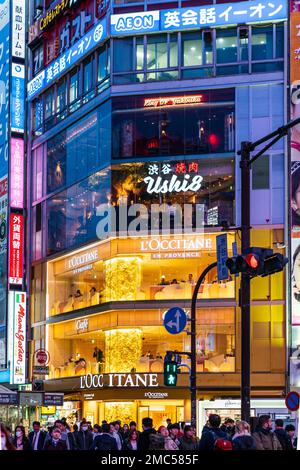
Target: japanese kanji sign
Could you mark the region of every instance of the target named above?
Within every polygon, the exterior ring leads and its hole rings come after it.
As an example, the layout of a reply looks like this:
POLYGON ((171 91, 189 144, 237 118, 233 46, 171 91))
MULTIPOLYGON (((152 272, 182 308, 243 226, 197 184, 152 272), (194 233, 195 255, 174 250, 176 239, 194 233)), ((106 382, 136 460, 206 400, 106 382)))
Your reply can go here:
POLYGON ((24 133, 25 117, 25 66, 22 64, 17 64, 13 62, 12 65, 12 71, 11 100, 11 131, 19 133, 24 133))
POLYGON ((10 291, 8 299, 9 303, 9 348, 10 370, 10 384, 21 384, 25 383, 26 375, 26 345, 27 341, 26 328, 26 292, 10 291))
POLYGON ((10 146, 11 150, 10 173, 10 207, 20 209, 24 209, 24 140, 20 138, 11 138, 11 144, 10 146))
POLYGON ((13 0, 12 9, 12 56, 18 58, 25 58, 25 31, 26 9, 26 0, 13 0))
POLYGON ((61 55, 44 70, 28 83, 28 99, 31 100, 36 94, 41 92, 46 87, 50 85, 82 58, 98 45, 104 42, 107 36, 106 18, 96 24, 96 26, 92 29, 69 49, 61 55))
POLYGON ((287 19, 287 0, 277 0, 261 1, 247 1, 236 3, 232 3, 184 8, 136 13, 129 13, 122 15, 111 15, 111 36, 120 36, 130 34, 143 34, 153 32, 162 31, 183 30, 249 23, 257 23, 261 22, 287 19))
POLYGON ((24 223, 23 215, 19 214, 11 213, 10 216, 9 230, 10 234, 9 245, 9 284, 14 285, 22 285, 23 277, 23 245, 24 223))

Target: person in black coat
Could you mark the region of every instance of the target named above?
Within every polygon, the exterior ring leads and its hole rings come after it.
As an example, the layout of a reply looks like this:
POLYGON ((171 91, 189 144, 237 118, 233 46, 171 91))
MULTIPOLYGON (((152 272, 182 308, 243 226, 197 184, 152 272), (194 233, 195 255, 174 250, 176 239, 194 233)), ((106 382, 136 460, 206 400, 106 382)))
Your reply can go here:
POLYGON ((140 433, 138 444, 138 450, 143 452, 149 450, 150 440, 150 435, 152 434, 156 434, 156 430, 153 427, 153 422, 152 418, 148 417, 144 417, 146 418, 143 418, 142 423, 143 432, 140 433))
POLYGON ((68 450, 67 447, 66 442, 61 439, 61 432, 59 428, 55 427, 52 432, 51 437, 51 439, 47 440, 44 445, 44 449, 42 450, 49 451, 64 451, 68 450))
POLYGON ((275 430, 274 432, 281 445, 283 451, 284 450, 293 450, 292 442, 288 434, 285 430, 283 426, 284 426, 284 423, 282 419, 276 419, 275 422, 275 430))
POLYGON ((220 429, 221 419, 219 415, 215 414, 211 414, 209 417, 208 423, 203 429, 201 438, 199 444, 199 451, 213 451, 215 447, 215 443, 216 439, 221 439, 228 440, 228 436, 225 432, 220 429))
POLYGON ((30 442, 28 438, 26 437, 25 432, 25 428, 21 425, 20 425, 16 427, 15 432, 15 437, 13 440, 13 444, 17 450, 29 451, 33 450, 30 442))
POLYGON ((232 437, 232 442, 233 450, 241 451, 246 450, 256 450, 256 446, 253 438, 251 435, 250 430, 250 426, 247 422, 243 421, 237 421, 236 424, 235 429, 235 433, 232 437))
POLYGON ((110 431, 110 425, 106 423, 105 423, 103 424, 102 425, 102 434, 96 436, 93 442, 92 446, 92 450, 99 451, 117 451, 118 449, 116 439, 111 436, 110 431))
POLYGON ((29 440, 33 450, 42 450, 43 448, 46 436, 46 432, 42 430, 41 431, 40 422, 36 421, 34 421, 32 427, 33 427, 33 431, 32 431, 28 434, 28 438, 29 440))
POLYGON ((92 448, 94 439, 93 440, 93 435, 91 431, 89 431, 89 428, 87 423, 86 422, 82 422, 80 426, 80 430, 77 435, 76 438, 76 444, 77 450, 89 450, 92 448))
POLYGON ((138 450, 138 443, 139 435, 137 430, 131 430, 133 431, 129 431, 129 435, 128 436, 124 441, 122 450, 127 451, 127 450, 131 451, 135 451, 138 450))

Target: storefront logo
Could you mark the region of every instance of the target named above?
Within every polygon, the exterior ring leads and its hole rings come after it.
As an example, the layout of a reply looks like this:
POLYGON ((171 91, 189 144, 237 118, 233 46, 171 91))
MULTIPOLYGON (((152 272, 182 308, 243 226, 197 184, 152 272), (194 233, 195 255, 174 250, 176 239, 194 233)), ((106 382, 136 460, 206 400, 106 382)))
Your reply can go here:
POLYGON ((144 394, 145 398, 156 399, 161 399, 168 398, 168 393, 161 393, 159 392, 155 393, 151 392, 147 392, 144 394))
POLYGON ((149 12, 141 12, 122 15, 111 15, 111 32, 116 34, 121 33, 139 32, 140 33, 144 32, 155 31, 159 29, 159 11, 155 11, 149 12))
POLYGON ((147 252, 166 251, 173 251, 194 250, 196 251, 205 249, 212 250, 212 238, 200 237, 191 240, 185 239, 175 239, 171 240, 167 239, 166 240, 162 240, 158 238, 154 238, 149 240, 142 240, 140 246, 141 251, 147 252))
POLYGON ((98 260, 98 252, 99 251, 95 250, 94 251, 88 252, 81 255, 74 256, 68 260, 67 265, 68 269, 74 269, 87 263, 89 263, 94 262, 98 260))
POLYGON ((148 194, 162 194, 174 192, 189 192, 187 191, 197 192, 202 188, 203 176, 197 174, 200 165, 196 162, 187 163, 183 162, 179 162, 174 165, 167 163, 162 165, 161 172, 158 164, 150 164, 148 167, 148 175, 143 179, 147 186, 146 190, 148 194))
POLYGON ((195 95, 191 96, 184 96, 174 97, 152 98, 148 98, 144 100, 144 107, 147 108, 159 107, 172 106, 188 105, 197 104, 202 102, 202 95, 195 95))
POLYGON ((80 389, 102 388, 109 387, 107 388, 122 387, 136 388, 141 387, 158 387, 158 374, 125 374, 119 373, 113 374, 99 374, 95 375, 89 374, 80 377, 80 389))
POLYGON ((88 319, 84 319, 82 320, 77 320, 76 323, 76 329, 77 333, 87 332, 89 324, 89 320, 88 319))

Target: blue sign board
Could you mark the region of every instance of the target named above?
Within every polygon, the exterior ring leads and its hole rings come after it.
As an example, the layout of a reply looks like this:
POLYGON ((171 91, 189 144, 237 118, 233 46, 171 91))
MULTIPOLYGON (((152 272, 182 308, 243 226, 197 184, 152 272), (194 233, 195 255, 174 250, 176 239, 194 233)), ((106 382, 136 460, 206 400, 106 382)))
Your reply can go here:
POLYGON ((166 312, 164 318, 164 326, 169 333, 172 334, 178 334, 183 331, 186 326, 187 320, 186 312, 182 309, 178 307, 173 307, 166 312))
POLYGON ((212 5, 173 9, 158 11, 152 11, 136 13, 129 13, 111 16, 111 36, 116 36, 151 33, 161 31, 185 30, 203 28, 223 26, 235 24, 256 23, 270 21, 284 20, 288 18, 288 6, 286 0, 273 0, 268 2, 260 0, 261 1, 246 1, 242 2, 212 5))
POLYGON ((24 123, 25 93, 25 66, 20 64, 12 63, 12 85, 11 90, 11 130, 20 133, 24 133, 24 123))
POLYGON ((226 261, 228 258, 227 238, 227 234, 225 234, 217 236, 217 263, 218 279, 219 281, 228 279, 229 276, 228 269, 226 266, 226 261))
POLYGON ((27 87, 28 95, 28 99, 32 100, 34 96, 42 91, 46 87, 47 87, 55 81, 77 62, 97 46, 104 42, 107 37, 107 32, 106 19, 104 19, 97 23, 95 27, 79 40, 69 49, 48 66, 33 79, 29 82, 27 87))

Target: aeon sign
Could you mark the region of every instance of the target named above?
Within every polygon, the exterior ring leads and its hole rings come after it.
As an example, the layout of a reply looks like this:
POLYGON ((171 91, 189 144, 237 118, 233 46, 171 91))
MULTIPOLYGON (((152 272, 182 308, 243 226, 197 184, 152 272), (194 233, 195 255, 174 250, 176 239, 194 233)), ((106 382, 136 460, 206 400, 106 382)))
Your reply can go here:
POLYGON ((80 389, 87 389, 102 388, 107 387, 109 388, 114 387, 135 388, 140 387, 151 388, 159 386, 158 381, 158 375, 153 373, 139 374, 132 374, 113 373, 109 374, 95 374, 97 375, 89 374, 80 377, 80 389))

